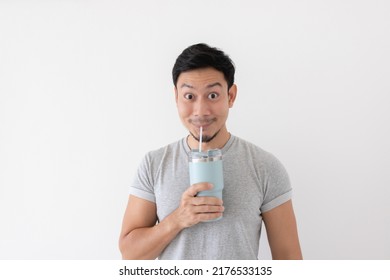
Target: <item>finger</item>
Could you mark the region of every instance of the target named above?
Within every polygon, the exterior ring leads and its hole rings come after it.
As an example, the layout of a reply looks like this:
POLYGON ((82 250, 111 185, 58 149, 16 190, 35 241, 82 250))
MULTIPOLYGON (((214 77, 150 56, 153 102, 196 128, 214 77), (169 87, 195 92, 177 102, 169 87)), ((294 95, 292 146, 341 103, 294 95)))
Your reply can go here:
POLYGON ((206 197, 195 197, 191 198, 191 199, 190 203, 193 205, 212 205, 219 206, 223 205, 223 203, 222 199, 215 197, 208 197, 204 196, 206 197))
POLYGON ((203 182, 202 183, 198 183, 194 184, 187 189, 183 194, 183 195, 188 196, 195 197, 199 191, 201 191, 208 190, 213 188, 213 186, 211 183, 203 182))
POLYGON ((221 212, 217 212, 219 213, 204 213, 198 214, 198 217, 199 221, 203 221, 212 220, 220 217, 224 214, 221 212))
POLYGON ((224 211, 224 207, 220 205, 202 205, 200 206, 196 206, 194 209, 195 213, 200 214, 220 213, 221 213, 224 211))

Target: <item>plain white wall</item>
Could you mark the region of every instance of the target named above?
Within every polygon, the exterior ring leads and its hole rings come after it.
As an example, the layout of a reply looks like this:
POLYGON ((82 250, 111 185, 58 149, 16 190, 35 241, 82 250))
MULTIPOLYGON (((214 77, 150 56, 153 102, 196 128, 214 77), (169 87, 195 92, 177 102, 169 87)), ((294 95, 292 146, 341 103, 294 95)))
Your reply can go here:
MULTIPOLYGON (((117 243, 123 213, 127 202, 128 188, 140 160, 145 153, 183 137, 186 133, 177 116, 170 72, 177 55, 190 44, 202 42, 221 48, 231 56, 237 67, 236 81, 239 90, 237 102, 231 111, 227 126, 232 133, 248 140, 273 153, 282 161, 289 172, 294 189, 294 202, 303 253, 306 259, 390 259, 390 253, 390 190, 390 119, 389 104, 390 84, 390 3, 385 1, 183 1, 179 0, 155 1, 38 1, 0 1, 0 259, 120 259, 117 243)), ((271 258, 263 236, 261 258, 271 258)))

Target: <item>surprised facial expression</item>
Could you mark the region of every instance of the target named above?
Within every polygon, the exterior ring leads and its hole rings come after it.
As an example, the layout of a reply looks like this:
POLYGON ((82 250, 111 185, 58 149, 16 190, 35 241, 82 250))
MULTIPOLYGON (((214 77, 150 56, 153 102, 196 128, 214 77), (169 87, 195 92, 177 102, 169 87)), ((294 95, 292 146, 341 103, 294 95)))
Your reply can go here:
POLYGON ((233 105, 236 93, 236 87, 234 84, 229 90, 227 82, 224 77, 223 73, 213 68, 202 68, 181 73, 178 79, 176 89, 175 87, 176 101, 179 115, 182 122, 196 140, 199 138, 200 127, 203 127, 203 141, 207 142, 216 136, 221 129, 225 128, 225 124, 227 119, 229 110, 233 105))

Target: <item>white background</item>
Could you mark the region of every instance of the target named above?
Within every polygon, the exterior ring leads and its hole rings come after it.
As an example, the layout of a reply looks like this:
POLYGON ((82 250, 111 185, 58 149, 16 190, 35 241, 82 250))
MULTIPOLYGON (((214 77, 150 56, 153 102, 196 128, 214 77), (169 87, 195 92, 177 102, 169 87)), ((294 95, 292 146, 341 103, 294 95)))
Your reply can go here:
MULTIPOLYGON (((390 259, 390 175, 390 105, 390 2, 385 0, 349 1, 215 1, 185 1, 181 0, 149 1, 12 1, 0 0, 0 259, 120 259, 117 242, 128 195, 128 189, 139 162, 145 153, 184 137, 186 133, 178 118, 174 101, 171 71, 175 59, 184 48, 201 41, 220 48, 230 55, 236 65, 237 101, 229 116, 228 129, 234 134, 252 142, 276 155, 284 164, 290 175, 294 190, 294 202, 303 254, 306 259, 390 259)), ((261 258, 270 259, 268 244, 263 236, 261 258)))

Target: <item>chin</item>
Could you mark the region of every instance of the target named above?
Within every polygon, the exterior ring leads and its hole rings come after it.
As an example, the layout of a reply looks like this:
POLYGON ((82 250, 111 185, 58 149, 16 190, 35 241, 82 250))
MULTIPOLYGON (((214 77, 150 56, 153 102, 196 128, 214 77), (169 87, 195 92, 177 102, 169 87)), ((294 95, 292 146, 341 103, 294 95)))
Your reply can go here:
MULTIPOLYGON (((221 130, 221 129, 218 130, 212 133, 203 134, 202 141, 204 143, 208 143, 215 139, 215 138, 221 130)), ((200 135, 195 134, 190 131, 190 133, 195 140, 199 142, 200 140, 200 135)))

